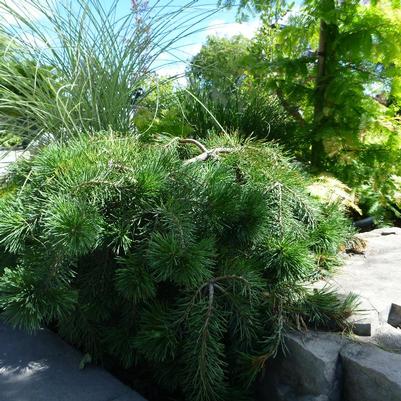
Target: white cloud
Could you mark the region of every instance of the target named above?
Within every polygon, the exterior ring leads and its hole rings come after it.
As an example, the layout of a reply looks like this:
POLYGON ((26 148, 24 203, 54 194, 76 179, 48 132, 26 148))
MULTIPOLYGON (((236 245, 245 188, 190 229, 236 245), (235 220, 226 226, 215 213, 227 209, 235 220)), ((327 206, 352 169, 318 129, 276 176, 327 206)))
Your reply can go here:
POLYGON ((216 19, 210 22, 209 26, 206 32, 207 36, 212 36, 225 37, 229 38, 240 34, 248 38, 252 38, 260 27, 261 25, 261 21, 256 19, 248 22, 238 23, 237 22, 227 23, 223 20, 216 19))
POLYGON ((300 13, 301 11, 301 7, 299 4, 295 4, 279 21, 279 24, 286 25, 290 22, 291 18, 297 17, 300 13))
POLYGON ((186 67, 186 63, 182 62, 175 62, 174 64, 168 65, 163 65, 159 67, 156 71, 159 76, 164 77, 177 77, 176 82, 181 85, 185 85, 186 83, 185 71, 186 67))
POLYGON ((200 43, 193 44, 185 45, 167 52, 163 52, 158 58, 158 67, 156 67, 157 74, 161 76, 167 77, 178 76, 177 81, 180 85, 186 85, 185 70, 188 65, 189 59, 198 53, 203 45, 200 43))
POLYGON ((180 49, 178 49, 184 56, 189 57, 195 56, 201 50, 202 44, 200 43, 195 43, 197 44, 193 44, 185 46, 184 46, 180 49))
POLYGON ((261 23, 260 20, 253 20, 248 22, 240 23, 233 22, 228 23, 221 19, 217 19, 210 22, 206 30, 201 35, 197 37, 198 41, 195 43, 187 44, 170 50, 170 51, 162 53, 158 58, 157 74, 164 77, 179 76, 178 83, 182 85, 186 84, 185 70, 191 57, 197 54, 208 36, 212 36, 225 37, 229 38, 234 36, 240 34, 248 38, 252 38, 260 27, 261 23))
POLYGON ((43 15, 39 9, 27 0, 0 0, 0 22, 5 23, 11 25, 17 25, 18 21, 12 13, 16 13, 31 21, 39 20, 43 15))
POLYGON ((160 75, 169 76, 175 76, 184 75, 185 71, 186 65, 185 63, 177 62, 176 63, 169 65, 163 65, 156 69, 158 74, 160 75))
POLYGON ((174 48, 159 55, 158 60, 165 63, 174 62, 186 62, 190 58, 196 55, 201 50, 202 44, 200 43, 194 43, 196 44, 191 44, 180 46, 181 47, 174 48))
POLYGON ((25 44, 31 46, 29 47, 34 47, 40 49, 46 48, 48 45, 41 39, 35 36, 34 34, 30 33, 24 33, 21 35, 21 39, 25 44))

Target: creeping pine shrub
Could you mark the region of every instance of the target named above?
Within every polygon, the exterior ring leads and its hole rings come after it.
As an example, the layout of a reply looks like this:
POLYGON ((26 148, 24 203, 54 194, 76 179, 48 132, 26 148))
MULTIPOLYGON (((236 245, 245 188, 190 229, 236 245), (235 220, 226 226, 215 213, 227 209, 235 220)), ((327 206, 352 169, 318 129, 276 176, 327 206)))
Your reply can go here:
POLYGON ((107 132, 46 146, 30 159, 17 162, 8 176, 2 192, 0 212, 0 240, 3 251, 11 256, 3 270, 0 281, 0 302, 3 318, 14 326, 34 330, 44 324, 50 324, 66 339, 99 361, 112 361, 122 367, 148 373, 152 384, 180 399, 195 401, 245 399, 251 392, 251 384, 267 358, 274 356, 281 346, 284 329, 294 327, 342 325, 355 304, 351 296, 342 302, 329 290, 310 291, 308 285, 319 273, 321 256, 334 257, 351 233, 347 222, 337 207, 325 207, 309 196, 305 188, 308 181, 274 145, 250 141, 242 142, 236 137, 212 136, 203 146, 196 141, 160 137, 152 142, 145 142, 133 135, 129 137, 107 132))

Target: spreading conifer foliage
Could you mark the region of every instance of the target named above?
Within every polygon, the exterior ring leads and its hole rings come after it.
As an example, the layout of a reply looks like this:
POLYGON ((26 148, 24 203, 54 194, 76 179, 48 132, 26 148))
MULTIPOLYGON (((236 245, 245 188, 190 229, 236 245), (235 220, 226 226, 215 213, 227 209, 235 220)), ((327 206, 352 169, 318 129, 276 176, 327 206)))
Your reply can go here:
POLYGON ((17 162, 4 184, 0 208, 0 241, 4 251, 15 258, 9 258, 0 279, 0 303, 3 318, 15 326, 33 330, 44 324, 51 324, 65 338, 98 360, 112 360, 127 368, 137 366, 136 371, 152 371, 154 383, 189 401, 241 400, 246 398, 250 385, 268 357, 273 356, 280 347, 283 330, 290 327, 341 325, 353 308, 353 297, 340 302, 332 292, 309 290, 307 284, 320 272, 322 258, 334 257, 350 233, 347 221, 336 207, 326 208, 310 197, 305 189, 307 180, 275 146, 251 141, 241 143, 237 137, 211 137, 205 145, 192 140, 165 138, 149 143, 136 136, 122 136, 110 132, 75 139, 66 144, 54 143, 29 159, 17 162))

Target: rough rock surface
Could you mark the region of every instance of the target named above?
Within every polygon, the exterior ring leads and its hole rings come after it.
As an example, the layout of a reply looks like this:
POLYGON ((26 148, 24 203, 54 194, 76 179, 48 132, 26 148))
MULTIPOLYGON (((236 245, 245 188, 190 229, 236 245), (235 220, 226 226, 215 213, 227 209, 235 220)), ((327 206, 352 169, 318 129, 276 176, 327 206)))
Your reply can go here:
POLYGON ((297 332, 286 336, 287 353, 278 357, 268 365, 260 387, 259 401, 265 401, 401 401, 401 355, 385 351, 371 344, 359 343, 338 334, 318 332, 297 332))
POLYGON ((344 371, 344 401, 401 401, 401 356, 396 354, 390 353, 370 345, 349 344, 342 349, 341 354, 342 364, 344 371))
POLYGON ((18 330, 12 329, 4 324, 0 324, 0 401, 146 401, 141 396, 130 389, 104 370, 89 365, 82 370, 78 369, 82 355, 48 330, 39 330, 34 336, 18 330))
POLYGON ((401 353, 401 329, 397 328, 385 323, 383 323, 377 328, 372 337, 372 341, 371 342, 377 345, 387 351, 397 353, 401 353))
POLYGON ((340 390, 342 379, 341 367, 339 361, 339 353, 345 343, 345 339, 333 333, 313 332, 305 333, 291 333, 286 336, 286 349, 285 354, 279 356, 268 368, 266 372, 266 386, 264 390, 264 400, 269 401, 315 400, 320 401, 340 401, 340 390))
POLYGON ((283 359, 282 369, 281 373, 284 377, 287 383, 298 389, 301 394, 309 394, 318 396, 323 395, 327 396, 327 400, 334 401, 338 400, 338 385, 340 378, 338 355, 343 345, 342 338, 331 333, 322 333, 318 334, 310 332, 301 337, 296 334, 289 334, 286 339, 287 357, 283 359), (302 366, 305 367, 294 372, 294 366, 302 366), (320 375, 315 375, 317 370, 320 375))
MULTIPOLYGON (((325 395, 321 395, 317 396, 313 395, 297 395, 297 394, 292 387, 287 385, 279 384, 275 390, 274 401, 329 401, 329 398, 325 395)), ((265 399, 269 400, 272 398, 267 398, 265 399)))

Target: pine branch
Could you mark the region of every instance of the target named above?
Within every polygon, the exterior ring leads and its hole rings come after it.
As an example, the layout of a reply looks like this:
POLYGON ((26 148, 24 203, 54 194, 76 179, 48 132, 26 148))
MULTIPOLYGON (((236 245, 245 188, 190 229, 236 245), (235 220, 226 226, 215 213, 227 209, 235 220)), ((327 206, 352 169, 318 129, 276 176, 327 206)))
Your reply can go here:
POLYGON ((199 287, 191 298, 188 305, 180 319, 178 319, 176 323, 177 325, 187 320, 193 307, 194 307, 196 300, 201 294, 204 289, 208 288, 209 294, 210 296, 211 287, 213 287, 213 297, 214 295, 214 289, 216 288, 220 290, 224 289, 216 284, 222 281, 229 280, 239 281, 243 283, 250 288, 251 284, 245 277, 237 275, 225 275, 223 276, 216 277, 210 280, 203 284, 199 287))
POLYGON ((178 143, 185 144, 192 144, 198 147, 202 152, 201 154, 185 161, 183 165, 187 165, 199 161, 205 161, 211 158, 216 160, 220 154, 231 153, 238 149, 233 148, 219 147, 209 150, 202 144, 198 140, 187 138, 189 139, 180 139, 178 143))
POLYGON ((105 185, 118 187, 119 186, 116 182, 105 180, 99 180, 95 179, 93 180, 85 181, 79 184, 77 187, 79 189, 83 187, 88 186, 105 185))
POLYGON ((126 172, 131 172, 131 173, 135 172, 135 169, 132 168, 116 162, 112 160, 111 159, 108 163, 108 167, 111 169, 113 168, 117 170, 117 171, 126 172))
POLYGON ((290 114, 301 126, 305 126, 306 122, 299 110, 298 108, 291 105, 285 97, 281 88, 277 87, 276 89, 276 93, 279 100, 286 112, 290 114))
POLYGON ((205 322, 203 327, 202 334, 202 335, 204 341, 205 339, 208 334, 208 325, 212 314, 214 297, 214 284, 210 282, 209 281, 208 290, 209 295, 208 302, 208 307, 205 322))
POLYGON ((203 144, 196 140, 191 138, 186 138, 188 139, 181 139, 180 138, 179 143, 184 144, 192 144, 198 147, 203 153, 207 153, 208 151, 206 147, 203 144))

